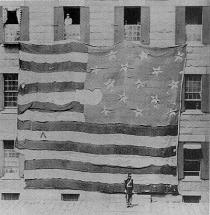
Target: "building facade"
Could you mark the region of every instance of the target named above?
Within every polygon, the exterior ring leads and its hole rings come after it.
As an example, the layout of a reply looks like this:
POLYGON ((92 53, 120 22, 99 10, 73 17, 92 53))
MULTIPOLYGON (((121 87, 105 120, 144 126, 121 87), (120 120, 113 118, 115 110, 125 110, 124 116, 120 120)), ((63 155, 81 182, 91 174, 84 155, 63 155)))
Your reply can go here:
MULTIPOLYGON (((209 155, 210 133, 210 37, 210 0, 187 0, 183 1, 175 0, 69 0, 32 1, 0 1, 0 10, 0 106, 0 191, 3 198, 18 198, 18 194, 24 198, 40 198, 39 194, 34 191, 32 193, 24 191, 23 171, 24 157, 19 155, 15 150, 14 144, 17 137, 17 99, 18 89, 19 55, 18 41, 33 41, 50 42, 68 39, 78 39, 85 43, 97 46, 103 46, 108 47, 125 39, 147 46, 156 47, 168 47, 187 43, 187 57, 182 94, 182 110, 179 131, 179 144, 177 149, 178 159, 179 191, 180 195, 173 201, 198 202, 208 202, 209 178, 209 155)), ((61 191, 49 191, 43 191, 46 198, 60 198, 61 191)), ((157 196, 152 199, 162 199, 157 196)))

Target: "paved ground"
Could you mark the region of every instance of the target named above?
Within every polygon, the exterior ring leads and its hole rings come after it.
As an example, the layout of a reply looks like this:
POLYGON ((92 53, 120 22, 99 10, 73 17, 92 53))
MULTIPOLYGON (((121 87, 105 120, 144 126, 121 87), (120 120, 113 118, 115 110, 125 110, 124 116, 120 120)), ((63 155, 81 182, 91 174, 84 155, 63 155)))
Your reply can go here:
POLYGON ((85 201, 75 202, 53 201, 44 201, 40 200, 32 201, 21 200, 19 201, 0 201, 0 215, 138 215, 136 214, 145 215, 205 215, 209 215, 209 204, 205 204, 173 203, 135 203, 132 208, 127 208, 124 203, 117 203, 90 201, 92 202, 85 201))

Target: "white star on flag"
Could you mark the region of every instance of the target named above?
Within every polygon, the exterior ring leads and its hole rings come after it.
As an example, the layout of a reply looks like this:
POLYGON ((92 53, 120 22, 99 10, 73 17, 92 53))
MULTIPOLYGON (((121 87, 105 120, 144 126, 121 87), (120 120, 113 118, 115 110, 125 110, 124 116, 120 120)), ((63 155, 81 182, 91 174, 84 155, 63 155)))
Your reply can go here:
POLYGON ((120 71, 122 71, 127 72, 128 68, 128 63, 124 64, 121 64, 121 68, 120 71))
POLYGON ((172 80, 172 82, 168 85, 172 88, 170 89, 174 89, 178 88, 179 81, 176 81, 172 80))
POLYGON ((135 84, 138 89, 141 87, 145 87, 146 81, 141 81, 139 78, 135 84))
POLYGON ((160 103, 160 100, 159 100, 157 95, 153 96, 151 96, 152 100, 151 101, 152 104, 157 105, 160 103))
POLYGON ((112 110, 108 110, 104 105, 103 111, 100 112, 106 116, 108 116, 108 115, 111 111, 112 110))
POLYGON ((179 50, 177 54, 175 57, 175 62, 180 61, 184 60, 183 59, 184 53, 181 53, 179 50))
POLYGON ((153 74, 157 76, 161 73, 163 73, 163 72, 160 67, 160 66, 156 68, 154 66, 153 69, 152 75, 153 74))
POLYGON ((129 98, 125 95, 125 91, 124 90, 123 94, 119 95, 120 97, 119 101, 123 101, 121 102, 126 103, 128 99, 129 98))
POLYGON ((137 108, 133 110, 135 114, 136 117, 141 116, 143 116, 143 112, 142 114, 143 110, 137 107, 137 108))
POLYGON ((143 51, 142 50, 141 54, 138 55, 141 61, 145 59, 148 59, 148 54, 143 51))
POLYGON ((104 83, 106 86, 106 87, 108 90, 113 88, 114 86, 115 80, 113 79, 108 79, 108 81, 104 83))
POLYGON ((116 60, 116 57, 117 51, 115 51, 111 50, 109 54, 107 55, 110 61, 112 61, 116 60))

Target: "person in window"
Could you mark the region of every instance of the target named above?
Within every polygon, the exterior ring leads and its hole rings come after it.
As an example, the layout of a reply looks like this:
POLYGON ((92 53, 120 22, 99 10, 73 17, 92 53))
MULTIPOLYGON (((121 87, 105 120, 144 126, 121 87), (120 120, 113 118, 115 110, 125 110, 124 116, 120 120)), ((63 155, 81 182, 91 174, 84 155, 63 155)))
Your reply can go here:
POLYGON ((65 19, 65 23, 64 21, 65 25, 65 26, 73 24, 72 23, 72 17, 71 19, 70 14, 67 14, 66 18, 65 19))
POLYGON ((130 173, 129 173, 127 178, 124 182, 125 190, 126 197, 126 201, 127 207, 131 207, 132 203, 133 187, 133 180, 130 173))

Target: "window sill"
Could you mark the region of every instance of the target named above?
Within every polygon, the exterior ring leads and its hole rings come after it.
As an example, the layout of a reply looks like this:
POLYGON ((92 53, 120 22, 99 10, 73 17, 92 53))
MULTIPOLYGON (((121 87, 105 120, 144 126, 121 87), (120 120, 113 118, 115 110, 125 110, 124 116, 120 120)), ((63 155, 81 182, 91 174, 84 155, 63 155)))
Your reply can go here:
POLYGON ((200 110, 186 110, 186 111, 181 114, 184 115, 193 115, 191 114, 196 115, 203 115, 203 112, 200 110))
POLYGON ((185 178, 181 181, 186 182, 200 182, 201 180, 200 176, 185 176, 185 178))
POLYGON ((7 108, 6 108, 2 111, 0 113, 3 114, 17 114, 17 107, 9 107, 7 108))

